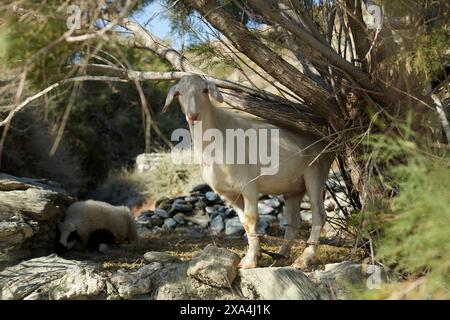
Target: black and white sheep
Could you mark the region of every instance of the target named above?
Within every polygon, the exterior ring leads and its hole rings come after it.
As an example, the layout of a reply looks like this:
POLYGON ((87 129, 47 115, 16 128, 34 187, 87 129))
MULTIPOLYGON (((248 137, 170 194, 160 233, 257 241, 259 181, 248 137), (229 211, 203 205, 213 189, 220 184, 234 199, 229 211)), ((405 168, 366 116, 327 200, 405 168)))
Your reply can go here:
POLYGON ((128 208, 123 206, 114 206, 104 202, 92 200, 74 202, 68 209, 63 220, 59 226, 59 240, 55 249, 56 253, 60 254, 71 248, 78 242, 89 250, 98 250, 100 244, 109 244, 127 242, 131 243, 138 239, 136 227, 133 216, 128 208))

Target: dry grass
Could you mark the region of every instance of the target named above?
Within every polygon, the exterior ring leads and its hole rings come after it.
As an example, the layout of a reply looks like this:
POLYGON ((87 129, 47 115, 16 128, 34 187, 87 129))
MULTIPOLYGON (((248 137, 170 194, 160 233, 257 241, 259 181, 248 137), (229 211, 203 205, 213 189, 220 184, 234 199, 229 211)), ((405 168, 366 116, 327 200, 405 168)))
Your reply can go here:
POLYGON ((111 203, 117 205, 129 205, 136 214, 143 210, 150 210, 154 209, 154 204, 157 199, 164 197, 175 197, 181 195, 188 194, 190 189, 195 185, 203 182, 199 166, 195 164, 176 164, 172 162, 171 153, 166 153, 155 169, 145 172, 129 169, 124 169, 117 171, 111 172, 109 176, 104 183, 91 194, 93 198, 111 203))
MULTIPOLYGON (((243 239, 228 239, 223 236, 213 236, 203 229, 196 227, 183 227, 173 231, 150 234, 140 240, 140 244, 128 245, 124 245, 119 248, 114 248, 105 253, 96 253, 76 251, 70 252, 66 254, 66 258, 85 260, 89 260, 101 263, 103 269, 108 270, 126 269, 133 270, 142 266, 145 262, 143 258, 144 253, 151 251, 165 252, 178 257, 184 261, 188 261, 197 253, 209 244, 213 243, 217 246, 229 249, 237 254, 241 257, 245 255, 247 248, 247 241, 243 239)), ((364 253, 362 250, 354 252, 351 248, 341 247, 326 245, 320 245, 317 257, 310 268, 315 269, 322 269, 325 264, 339 262, 346 260, 361 261, 364 257, 364 253)), ((270 252, 277 253, 282 242, 282 230, 278 229, 272 229, 271 236, 262 238, 262 248, 270 252)), ((296 258, 300 256, 305 247, 305 241, 307 237, 302 236, 306 231, 305 229, 300 238, 293 246, 291 257, 277 266, 288 266, 292 264, 296 258)), ((269 267, 274 261, 272 257, 263 253, 259 261, 261 267, 269 267)))

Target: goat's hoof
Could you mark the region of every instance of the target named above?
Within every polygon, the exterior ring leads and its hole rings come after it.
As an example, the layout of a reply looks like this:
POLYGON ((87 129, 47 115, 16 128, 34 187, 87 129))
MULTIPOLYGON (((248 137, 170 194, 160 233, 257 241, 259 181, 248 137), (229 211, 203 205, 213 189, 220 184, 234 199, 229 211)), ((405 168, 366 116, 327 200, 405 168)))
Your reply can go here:
POLYGON ((297 269, 304 270, 309 269, 313 260, 315 259, 315 256, 310 254, 310 252, 306 251, 304 251, 302 255, 294 261, 294 262, 291 266, 297 269))
POLYGON ((258 267, 257 266, 257 260, 255 259, 250 259, 246 257, 244 257, 240 262, 238 266, 238 268, 245 269, 249 269, 258 267))
POLYGON ((302 270, 308 269, 309 265, 308 261, 305 260, 301 258, 299 258, 294 261, 294 262, 291 266, 291 267, 302 270))
POLYGON ((292 267, 304 270, 305 269, 307 269, 310 265, 312 260, 315 258, 316 254, 316 246, 311 245, 306 248, 305 249, 302 253, 300 257, 296 259, 292 265, 292 267))

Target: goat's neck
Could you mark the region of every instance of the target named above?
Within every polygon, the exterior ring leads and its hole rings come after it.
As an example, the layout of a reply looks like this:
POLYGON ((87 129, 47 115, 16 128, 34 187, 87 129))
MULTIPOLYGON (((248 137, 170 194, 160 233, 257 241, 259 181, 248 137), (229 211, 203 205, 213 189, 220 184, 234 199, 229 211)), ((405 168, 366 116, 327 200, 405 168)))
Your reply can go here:
POLYGON ((203 114, 202 121, 202 125, 203 131, 212 128, 219 129, 221 132, 225 129, 228 122, 229 116, 227 110, 215 106, 210 102, 203 114))
MULTIPOLYGON (((212 128, 217 129, 223 133, 227 127, 229 120, 232 115, 227 110, 223 108, 216 107, 210 103, 204 110, 202 114, 201 125, 202 143, 201 141, 202 150, 212 142, 210 141, 204 141, 203 136, 207 130, 212 128)), ((193 127, 189 125, 190 129, 191 135, 193 138, 193 127)), ((194 151, 197 153, 200 152, 200 149, 194 147, 194 151)), ((199 133, 199 130, 194 132, 199 133)))

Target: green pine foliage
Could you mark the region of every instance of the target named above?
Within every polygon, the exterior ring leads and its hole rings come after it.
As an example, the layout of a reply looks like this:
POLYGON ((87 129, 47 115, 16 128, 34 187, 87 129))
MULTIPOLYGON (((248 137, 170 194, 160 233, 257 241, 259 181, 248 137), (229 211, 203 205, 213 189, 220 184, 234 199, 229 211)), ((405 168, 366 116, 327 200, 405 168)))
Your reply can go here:
MULTIPOLYGON (((385 265, 393 266, 394 272, 401 275, 404 280, 412 281, 424 275, 426 280, 423 285, 407 294, 406 298, 450 298, 450 244, 449 240, 450 228, 450 165, 447 154, 438 156, 430 152, 426 152, 410 139, 391 139, 385 136, 377 136, 372 138, 371 145, 380 160, 395 162, 387 171, 386 181, 395 181, 395 186, 399 191, 398 195, 386 201, 376 209, 372 207, 365 212, 367 222, 366 230, 378 230, 375 240, 375 247, 376 255, 385 265)), ((387 297, 397 290, 404 290, 403 285, 389 285, 389 294, 385 291, 371 292, 367 297, 376 298, 387 297)))
MULTIPOLYGON (((108 177, 110 171, 130 166, 134 157, 138 154, 144 152, 145 140, 143 113, 139 95, 134 83, 86 81, 78 83, 80 89, 74 90, 74 83, 68 83, 50 92, 47 96, 35 101, 22 111, 25 117, 18 117, 13 120, 10 134, 6 139, 2 170, 22 175, 30 175, 31 167, 35 177, 45 176, 56 180, 71 190, 77 189, 81 196, 108 177), (60 158, 61 165, 44 165, 57 162, 57 155, 51 157, 49 153, 62 121, 62 117, 72 98, 73 103, 63 137, 64 152, 67 156, 77 160, 79 177, 70 179, 59 171, 74 173, 73 166, 67 166, 65 170, 59 169, 66 160, 60 158), (28 148, 17 149, 17 144, 26 140, 35 147, 40 153, 33 152, 28 148), (38 124, 45 139, 34 135, 33 124, 38 124), (33 163, 33 166, 24 166, 25 163, 33 163), (76 180, 75 184, 68 180, 76 180)), ((113 63, 125 65, 134 70, 167 71, 171 69, 168 64, 149 52, 120 45, 109 39, 98 38, 90 41, 70 43, 66 41, 57 41, 67 31, 65 10, 57 10, 64 1, 51 1, 45 5, 37 1, 27 3, 28 15, 6 15, 0 26, 0 68, 10 73, 19 73, 25 65, 28 69, 26 86, 22 99, 33 94, 58 81, 86 73, 77 71, 72 67, 78 63, 103 63, 107 60, 113 63)), ((149 106, 155 115, 155 119, 165 136, 169 138, 172 130, 186 125, 182 115, 174 106, 168 114, 161 115, 161 109, 164 103, 165 95, 172 83, 165 81, 145 81, 141 83, 149 106)), ((159 136, 152 129, 151 138, 151 147, 155 150, 165 146, 159 136)), ((90 75, 98 75, 92 72, 86 72, 90 75)))

